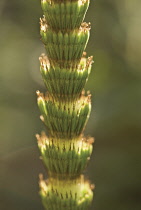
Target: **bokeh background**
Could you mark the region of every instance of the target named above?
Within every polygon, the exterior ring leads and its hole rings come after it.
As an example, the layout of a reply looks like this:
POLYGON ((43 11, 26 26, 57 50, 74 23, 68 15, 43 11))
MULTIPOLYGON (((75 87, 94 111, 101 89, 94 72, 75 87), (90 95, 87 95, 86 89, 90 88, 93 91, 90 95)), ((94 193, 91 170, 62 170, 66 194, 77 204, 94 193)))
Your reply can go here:
MULTIPOLYGON (((93 106, 91 116, 86 129, 86 134, 90 134, 95 137, 94 151, 86 174, 96 186, 95 191, 95 197, 91 210, 141 210, 141 142, 140 138, 141 134, 141 128, 140 124, 141 118, 141 30, 141 0, 99 0, 95 1, 91 0, 91 4, 85 20, 92 23, 91 37, 87 49, 88 55, 94 55, 95 62, 86 89, 91 91, 93 96, 92 101, 93 106)), ((43 210, 38 193, 38 174, 42 172, 46 177, 46 172, 39 158, 39 153, 36 142, 35 133, 39 133, 44 127, 39 118, 39 111, 36 104, 36 90, 45 91, 39 71, 39 64, 38 57, 44 50, 43 44, 41 43, 39 33, 39 19, 42 15, 39 0, 10 0, 0 0, 0 146, 0 210, 43 210)))

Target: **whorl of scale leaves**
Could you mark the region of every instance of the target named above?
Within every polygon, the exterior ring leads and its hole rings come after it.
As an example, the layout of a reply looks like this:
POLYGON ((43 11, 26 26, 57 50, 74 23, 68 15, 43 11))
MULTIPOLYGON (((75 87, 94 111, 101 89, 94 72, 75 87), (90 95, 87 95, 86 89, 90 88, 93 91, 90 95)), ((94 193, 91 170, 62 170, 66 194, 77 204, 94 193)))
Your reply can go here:
POLYGON ((45 182, 40 174, 40 193, 44 207, 48 210, 87 210, 93 198, 92 185, 86 180, 82 174, 90 158, 92 151, 93 138, 89 137, 84 137, 83 132, 90 114, 91 108, 91 96, 89 92, 85 95, 84 87, 88 79, 93 61, 92 56, 87 58, 86 57, 85 49, 90 35, 90 23, 83 22, 87 10, 89 5, 89 0, 41 0, 41 4, 43 12, 43 18, 40 19, 40 33, 42 42, 44 43, 47 55, 42 54, 40 58, 40 71, 48 93, 44 94, 37 91, 38 100, 37 101, 41 114, 40 118, 44 123, 48 132, 48 137, 43 131, 40 135, 36 135, 41 155, 41 157, 48 172, 49 179, 45 182))

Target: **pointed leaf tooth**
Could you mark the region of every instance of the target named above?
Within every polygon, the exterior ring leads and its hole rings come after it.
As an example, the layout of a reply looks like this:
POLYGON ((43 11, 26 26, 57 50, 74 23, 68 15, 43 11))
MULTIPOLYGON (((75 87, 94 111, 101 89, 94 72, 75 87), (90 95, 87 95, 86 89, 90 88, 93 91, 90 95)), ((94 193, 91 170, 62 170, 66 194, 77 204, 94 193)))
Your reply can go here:
POLYGON ((45 101, 42 94, 38 91, 36 92, 38 97, 37 100, 38 106, 40 110, 41 114, 46 115, 47 115, 46 107, 45 102, 45 101))

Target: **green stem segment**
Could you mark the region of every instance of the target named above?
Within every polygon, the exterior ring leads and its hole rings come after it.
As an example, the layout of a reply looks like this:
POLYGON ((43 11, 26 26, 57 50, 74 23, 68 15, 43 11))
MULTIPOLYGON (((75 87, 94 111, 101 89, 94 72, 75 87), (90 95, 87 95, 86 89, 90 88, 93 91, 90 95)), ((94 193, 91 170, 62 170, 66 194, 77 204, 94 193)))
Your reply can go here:
POLYGON ((48 132, 48 138, 45 133, 38 135, 37 134, 38 144, 45 167, 47 168, 49 177, 47 181, 42 180, 44 179, 40 175, 40 193, 44 207, 48 210, 87 210, 93 198, 92 187, 87 180, 85 180, 82 174, 90 158, 92 151, 93 138, 83 136, 83 132, 90 114, 91 108, 91 96, 89 93, 85 95, 84 87, 91 71, 92 57, 85 58, 86 54, 84 51, 90 35, 90 23, 83 22, 87 10, 89 5, 89 0, 41 0, 41 4, 44 15, 42 19, 40 19, 40 33, 42 42, 44 43, 47 55, 42 54, 40 58, 40 70, 45 85, 47 89, 47 93, 45 95, 37 91, 38 100, 37 101, 41 114, 40 118, 44 123, 48 132))

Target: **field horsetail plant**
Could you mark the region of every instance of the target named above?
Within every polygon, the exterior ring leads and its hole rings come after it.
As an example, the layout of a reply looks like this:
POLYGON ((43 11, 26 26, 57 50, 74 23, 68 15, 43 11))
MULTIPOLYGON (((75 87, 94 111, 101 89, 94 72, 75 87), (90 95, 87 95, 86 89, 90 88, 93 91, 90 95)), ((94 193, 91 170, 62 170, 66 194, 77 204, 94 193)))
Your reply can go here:
POLYGON ((47 90, 46 95, 37 91, 37 100, 41 115, 41 119, 44 123, 48 132, 48 136, 43 132, 39 135, 37 135, 38 144, 43 162, 48 172, 48 179, 44 180, 42 175, 40 175, 40 195, 45 209, 50 210, 85 210, 89 208, 93 197, 92 186, 88 180, 85 180, 82 174, 90 158, 92 151, 93 138, 89 137, 84 137, 83 132, 90 114, 91 108, 91 96, 89 92, 85 95, 84 87, 88 79, 93 61, 91 57, 86 58, 86 53, 84 52, 90 35, 90 23, 83 22, 87 10, 89 6, 89 0, 41 0, 41 5, 43 12, 43 18, 40 19, 40 32, 41 38, 46 50, 46 55, 42 54, 40 58, 40 69, 43 80, 47 90))

